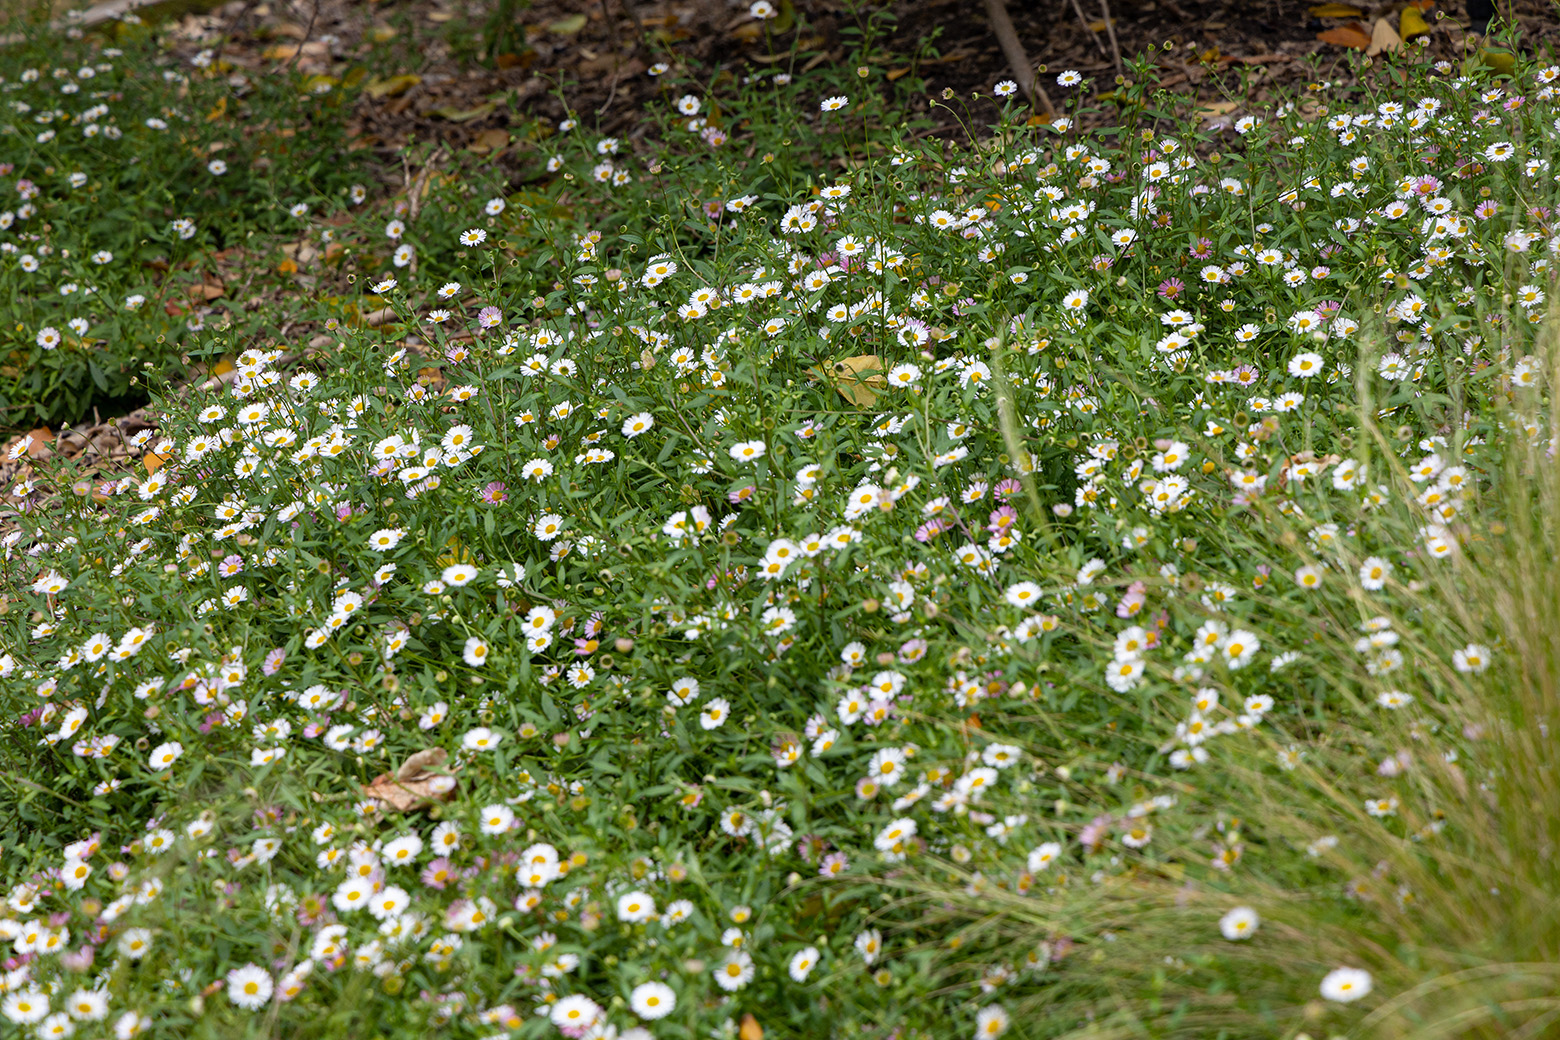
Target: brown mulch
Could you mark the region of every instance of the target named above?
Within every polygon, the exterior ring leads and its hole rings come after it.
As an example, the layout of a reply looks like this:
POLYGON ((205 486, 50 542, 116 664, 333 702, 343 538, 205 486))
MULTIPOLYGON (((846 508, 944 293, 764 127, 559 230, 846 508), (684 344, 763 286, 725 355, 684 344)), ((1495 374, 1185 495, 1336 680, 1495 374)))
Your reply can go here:
MULTIPOLYGON (((412 141, 510 158, 527 116, 555 123, 571 111, 600 133, 633 139, 646 103, 660 95, 663 85, 646 71, 659 60, 700 81, 767 68, 790 68, 800 81, 818 65, 836 66, 852 59, 854 43, 846 31, 863 23, 842 0, 796 0, 797 25, 767 41, 742 0, 537 0, 518 9, 508 49, 498 55, 481 55, 495 0, 278 0, 236 0, 206 15, 188 15, 177 25, 183 48, 220 47, 224 57, 252 76, 289 64, 303 72, 338 75, 367 61, 380 88, 359 101, 356 144, 374 149, 395 167, 398 149, 412 141)), ((1112 91, 1125 63, 1147 52, 1165 88, 1214 108, 1264 107, 1274 95, 1319 79, 1348 86, 1357 50, 1317 40, 1322 31, 1353 27, 1368 36, 1377 18, 1396 26, 1405 0, 1357 4, 1358 16, 1318 18, 1312 0, 1008 0, 1009 12, 1029 57, 1047 70, 1042 82, 1058 105, 1079 103, 1053 80, 1065 68, 1089 76, 1093 96, 1112 91), (1115 41, 1105 29, 1108 8, 1115 41)), ((985 18, 982 0, 891 0, 892 28, 868 62, 874 80, 924 78, 925 94, 911 109, 933 120, 932 133, 956 138, 995 120, 996 106, 970 97, 1013 75, 985 18), (968 114, 926 104, 947 89, 964 101, 968 114), (917 56, 922 40, 931 39, 935 53, 917 56)), ((1479 42, 1465 32, 1464 0, 1422 1, 1432 54, 1454 60, 1479 42)), ((1528 51, 1560 45, 1560 24, 1547 0, 1511 0, 1528 51)), ((1094 103, 1082 116, 1086 125, 1110 122, 1113 106, 1094 103)))

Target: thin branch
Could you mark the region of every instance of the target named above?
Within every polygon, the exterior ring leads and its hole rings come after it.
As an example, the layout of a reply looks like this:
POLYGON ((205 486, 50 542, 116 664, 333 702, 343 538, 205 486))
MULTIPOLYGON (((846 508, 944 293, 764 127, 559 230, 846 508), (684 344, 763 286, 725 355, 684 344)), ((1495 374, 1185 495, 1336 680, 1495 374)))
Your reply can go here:
POLYGON ((1124 65, 1117 37, 1114 31, 1113 22, 1107 0, 1100 0, 1100 4, 1106 29, 1111 47, 1111 53, 1119 75, 1125 75, 1124 65))
POLYGON ((985 0, 986 11, 993 30, 1010 67, 1023 91, 1032 104, 1038 103, 1047 116, 1054 116, 1055 108, 1039 82, 1033 65, 1026 54, 1007 11, 1004 0, 985 0))
POLYGON ((1071 0, 1073 8, 1078 18, 1080 25, 1092 39, 1103 56, 1108 58, 1110 56, 1098 34, 1091 29, 1086 17, 1078 0, 1071 0))

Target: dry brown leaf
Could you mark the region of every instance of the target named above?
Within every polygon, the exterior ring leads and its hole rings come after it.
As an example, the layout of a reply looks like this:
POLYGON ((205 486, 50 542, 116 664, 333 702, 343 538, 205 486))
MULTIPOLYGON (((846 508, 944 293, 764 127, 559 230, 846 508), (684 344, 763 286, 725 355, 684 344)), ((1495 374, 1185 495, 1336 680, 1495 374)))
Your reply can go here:
POLYGON ((52 446, 55 439, 54 433, 48 427, 40 427, 29 431, 25 436, 32 441, 26 449, 27 456, 34 459, 45 458, 52 454, 52 446))
MULTIPOLYGON (((872 407, 876 402, 878 393, 885 389, 887 385, 885 365, 877 355, 858 355, 835 361, 831 366, 830 380, 842 396, 852 403, 862 407, 872 407)), ((813 372, 821 374, 817 368, 813 372)))
POLYGON ((1350 5, 1339 3, 1327 3, 1308 8, 1308 13, 1314 17, 1337 18, 1359 18, 1364 14, 1360 8, 1350 5))
POLYGON ((279 44, 271 47, 262 52, 262 57, 273 60, 287 61, 299 56, 312 57, 318 57, 329 56, 329 45, 318 40, 303 43, 279 44))
POLYGON ((1365 50, 1371 46, 1372 38, 1356 26, 1350 25, 1327 30, 1317 34, 1317 39, 1322 42, 1349 48, 1365 50))
POLYGON ((910 69, 907 67, 889 70, 886 74, 888 81, 893 82, 909 73, 910 69))
POLYGON ((1390 53, 1400 50, 1403 45, 1402 39, 1385 18, 1379 18, 1375 22, 1370 43, 1367 49, 1367 56, 1373 57, 1385 52, 1390 53))
POLYGON ((526 68, 535 62, 537 55, 536 51, 529 49, 520 53, 507 52, 499 55, 495 58, 495 63, 499 69, 526 68))
POLYGON ((510 143, 510 136, 509 131, 495 128, 481 131, 467 148, 472 152, 481 155, 503 151, 510 143))
POLYGON ((957 62, 974 56, 976 52, 971 49, 961 48, 933 58, 922 59, 921 64, 928 65, 947 64, 957 62))
POLYGON ((448 756, 444 748, 431 748, 415 753, 407 758, 394 775, 383 773, 363 788, 365 795, 401 812, 412 811, 437 801, 445 801, 453 797, 456 785, 455 777, 442 771, 448 756))
POLYGON ((187 293, 188 298, 193 302, 209 302, 225 295, 225 286, 220 280, 213 277, 207 277, 204 281, 190 286, 187 293))

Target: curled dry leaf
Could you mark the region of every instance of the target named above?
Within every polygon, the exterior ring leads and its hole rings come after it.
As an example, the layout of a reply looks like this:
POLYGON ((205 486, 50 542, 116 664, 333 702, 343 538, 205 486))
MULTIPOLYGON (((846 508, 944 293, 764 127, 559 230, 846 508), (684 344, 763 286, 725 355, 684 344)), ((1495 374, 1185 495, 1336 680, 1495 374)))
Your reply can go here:
POLYGON ((455 776, 441 771, 448 754, 443 748, 431 748, 416 753, 408 757, 394 775, 383 773, 362 789, 366 796, 398 811, 409 812, 437 801, 446 801, 453 797, 456 785, 455 776))

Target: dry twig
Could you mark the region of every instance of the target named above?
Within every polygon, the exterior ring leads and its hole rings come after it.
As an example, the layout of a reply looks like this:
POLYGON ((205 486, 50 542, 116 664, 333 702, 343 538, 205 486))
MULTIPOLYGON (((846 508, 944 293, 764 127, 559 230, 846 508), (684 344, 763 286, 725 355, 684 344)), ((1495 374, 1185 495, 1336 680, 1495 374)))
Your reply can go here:
POLYGON ((1098 34, 1091 29, 1086 17, 1078 0, 1071 0, 1073 8, 1078 18, 1080 25, 1089 36, 1093 39, 1102 56, 1109 57, 1104 45, 1101 41, 1098 34))
POLYGON ((1037 102, 1047 116, 1055 115, 1055 109, 1037 78, 1035 71, 1018 37, 1003 0, 984 0, 988 17, 1005 57, 1021 88, 1032 104, 1037 102))
POLYGON ((1124 65, 1118 41, 1115 33, 1108 0, 1099 0, 1105 25, 1111 47, 1111 55, 1116 66, 1118 75, 1125 75, 1124 65))

